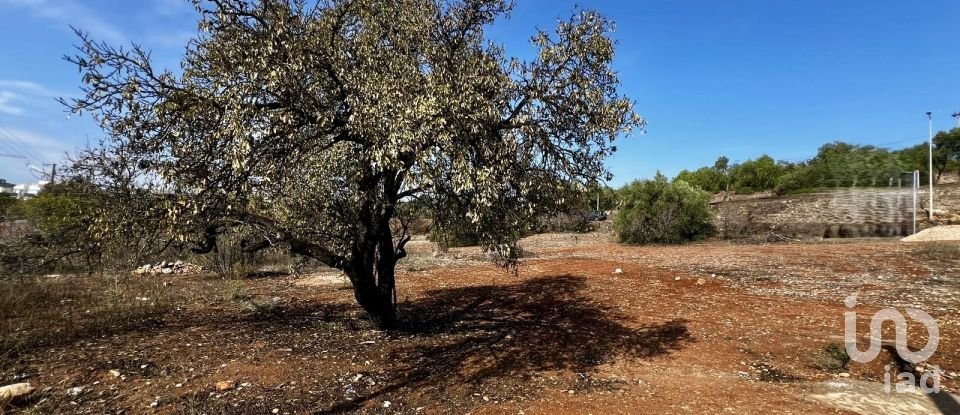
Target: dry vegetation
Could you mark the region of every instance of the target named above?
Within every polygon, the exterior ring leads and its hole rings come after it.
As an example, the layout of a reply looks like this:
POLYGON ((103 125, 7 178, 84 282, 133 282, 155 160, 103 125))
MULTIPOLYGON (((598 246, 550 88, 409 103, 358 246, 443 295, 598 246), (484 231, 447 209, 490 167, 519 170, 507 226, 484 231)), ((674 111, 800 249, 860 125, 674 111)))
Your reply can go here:
MULTIPOLYGON (((816 400, 818 388, 843 373, 877 386, 883 366, 846 364, 836 347, 842 336, 843 295, 859 293, 863 314, 880 306, 912 304, 929 311, 939 321, 943 340, 932 362, 945 369, 944 387, 960 388, 959 321, 950 311, 960 292, 960 258, 954 245, 906 244, 890 241, 851 241, 840 244, 786 244, 740 245, 715 242, 674 247, 632 247, 609 243, 604 233, 536 235, 522 242, 527 257, 516 276, 488 264, 477 248, 456 248, 437 256, 425 240, 411 242, 411 256, 399 266, 401 325, 395 332, 375 330, 355 304, 349 287, 335 270, 315 270, 303 276, 288 275, 275 266, 245 278, 225 279, 212 275, 52 276, 7 280, 0 284, 4 355, 0 361, 0 382, 31 381, 39 390, 31 400, 6 408, 15 413, 101 413, 105 412, 191 414, 292 413, 604 413, 697 412, 709 408, 735 413, 843 413, 841 403, 816 400)), ((921 338, 911 336, 911 344, 922 345, 921 338)))

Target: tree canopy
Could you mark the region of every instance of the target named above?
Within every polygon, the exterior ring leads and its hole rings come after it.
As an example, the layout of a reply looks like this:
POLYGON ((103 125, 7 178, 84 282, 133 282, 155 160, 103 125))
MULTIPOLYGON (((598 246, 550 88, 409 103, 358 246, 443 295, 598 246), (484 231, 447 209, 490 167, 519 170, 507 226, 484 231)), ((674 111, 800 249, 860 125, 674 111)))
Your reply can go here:
POLYGON ((937 180, 938 182, 943 172, 949 170, 952 166, 960 175, 960 128, 956 128, 949 131, 943 131, 939 132, 934 136, 933 141, 935 148, 934 161, 937 172, 937 180))
MULTIPOLYGON (((681 170, 675 179, 684 181, 703 190, 713 193, 729 190, 744 194, 772 190, 782 193, 800 192, 824 188, 859 186, 863 187, 888 186, 902 182, 914 169, 921 172, 921 184, 926 183, 928 166, 928 145, 924 143, 898 150, 890 150, 873 146, 852 144, 839 141, 822 145, 814 157, 795 163, 776 160, 770 156, 765 155, 739 163, 730 164, 726 157, 721 156, 712 167, 702 167, 693 171, 681 170)), ((943 173, 955 168, 960 169, 960 128, 947 132, 939 132, 934 139, 934 159, 935 179, 938 183, 943 173)))
MULTIPOLYGON (((253 230, 243 246, 250 251, 278 245, 344 271, 350 277, 356 298, 378 324, 389 327, 395 320, 394 264, 406 255, 407 231, 404 204, 421 204, 441 228, 466 219, 487 247, 509 261, 518 229, 539 215, 562 208, 574 181, 585 185, 609 176, 603 160, 615 151, 614 139, 644 125, 629 99, 618 93, 619 81, 611 67, 615 44, 611 39, 612 23, 597 11, 579 10, 551 31, 537 31, 531 39, 537 56, 528 62, 507 56, 503 47, 486 39, 485 28, 512 9, 504 0, 326 0, 315 3, 296 0, 196 0, 200 32, 187 45, 181 73, 154 68, 147 50, 106 45, 80 32, 79 54, 68 58, 82 73, 84 97, 65 103, 75 111, 92 113, 109 135, 103 146, 80 156, 75 170, 103 188, 142 189, 155 200, 152 218, 159 212, 170 235, 202 252, 215 249, 217 235, 239 226, 253 230)), ((130 217, 119 203, 98 223, 107 230, 130 217)))

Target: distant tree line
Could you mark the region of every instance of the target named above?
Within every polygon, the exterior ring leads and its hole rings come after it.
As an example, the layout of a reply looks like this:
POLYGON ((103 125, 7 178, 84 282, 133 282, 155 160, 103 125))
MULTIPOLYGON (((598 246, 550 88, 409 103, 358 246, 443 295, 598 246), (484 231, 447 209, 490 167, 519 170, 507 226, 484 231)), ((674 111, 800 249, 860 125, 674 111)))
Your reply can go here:
MULTIPOLYGON (((928 182, 928 149, 926 143, 894 151, 873 146, 852 144, 838 141, 821 146, 813 158, 799 162, 778 161, 766 154, 740 163, 730 164, 729 158, 720 156, 714 165, 692 170, 683 170, 674 178, 711 193, 728 192, 747 194, 763 191, 774 191, 779 194, 798 193, 824 188, 860 186, 865 187, 886 186, 909 183, 911 172, 918 169, 921 173, 921 185, 928 182)), ((946 172, 960 172, 960 128, 938 133, 934 139, 934 181, 938 183, 946 172)))

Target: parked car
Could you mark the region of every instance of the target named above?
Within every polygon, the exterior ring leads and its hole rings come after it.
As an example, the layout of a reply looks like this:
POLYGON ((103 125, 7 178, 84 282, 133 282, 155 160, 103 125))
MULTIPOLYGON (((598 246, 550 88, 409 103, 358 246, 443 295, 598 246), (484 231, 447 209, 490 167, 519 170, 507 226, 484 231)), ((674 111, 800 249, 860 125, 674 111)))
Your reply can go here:
POLYGON ((586 218, 590 221, 603 221, 607 219, 607 214, 603 211, 598 210, 594 210, 587 213, 586 218))

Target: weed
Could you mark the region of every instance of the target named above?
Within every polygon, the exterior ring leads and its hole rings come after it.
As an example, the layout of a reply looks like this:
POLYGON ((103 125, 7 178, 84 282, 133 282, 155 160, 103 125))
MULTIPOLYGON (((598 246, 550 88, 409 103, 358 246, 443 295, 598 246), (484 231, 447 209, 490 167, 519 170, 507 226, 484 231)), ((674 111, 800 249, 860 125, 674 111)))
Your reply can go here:
POLYGON ((838 373, 847 370, 850 358, 843 344, 836 343, 830 343, 816 354, 814 358, 813 364, 816 368, 833 373, 838 373))

